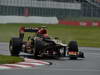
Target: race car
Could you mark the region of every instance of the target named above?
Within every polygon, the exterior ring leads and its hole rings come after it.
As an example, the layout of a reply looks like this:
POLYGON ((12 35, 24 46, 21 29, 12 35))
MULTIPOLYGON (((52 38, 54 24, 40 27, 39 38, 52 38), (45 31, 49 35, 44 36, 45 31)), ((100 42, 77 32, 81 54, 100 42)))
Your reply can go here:
POLYGON ((12 37, 9 44, 9 49, 12 56, 19 56, 19 53, 22 52, 33 54, 33 56, 37 58, 37 57, 42 56, 51 56, 56 57, 65 56, 66 48, 66 44, 64 44, 57 39, 59 38, 52 38, 48 36, 46 35, 48 34, 42 34, 38 33, 38 30, 40 29, 36 28, 31 28, 21 27, 19 30, 19 37, 12 37), (24 34, 27 32, 35 33, 34 37, 33 35, 32 35, 27 38, 27 40, 24 40, 24 34))
POLYGON ((75 48, 73 44, 75 42, 69 42, 70 45, 67 46, 67 44, 62 43, 62 41, 57 38, 59 37, 56 37, 52 38, 54 37, 49 37, 46 31, 44 34, 42 30, 42 34, 38 33, 38 30, 39 32, 41 28, 34 28, 30 27, 32 28, 28 27, 30 28, 25 27, 21 27, 19 30, 19 36, 17 37, 13 37, 10 39, 9 48, 9 49, 11 56, 19 56, 19 53, 22 52, 28 53, 33 55, 34 58, 42 57, 44 56, 48 56, 57 58, 62 57, 66 57, 66 52, 67 52, 69 57, 73 55, 70 55, 69 50, 71 49, 76 50, 76 46, 75 48), (31 33, 35 33, 34 36, 32 35, 27 38, 27 40, 24 40, 24 36, 26 32, 31 33))

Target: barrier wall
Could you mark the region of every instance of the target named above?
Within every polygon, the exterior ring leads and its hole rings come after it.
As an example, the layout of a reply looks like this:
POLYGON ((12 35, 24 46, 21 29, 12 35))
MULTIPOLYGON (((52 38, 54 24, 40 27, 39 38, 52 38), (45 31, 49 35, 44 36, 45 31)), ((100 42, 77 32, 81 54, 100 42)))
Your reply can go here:
POLYGON ((45 17, 31 16, 27 17, 23 16, 0 16, 0 23, 37 23, 50 24, 58 24, 58 21, 56 17, 45 17))
POLYGON ((1 24, 12 23, 34 23, 47 24, 62 24, 66 25, 79 26, 100 26, 100 21, 96 22, 88 21, 81 21, 83 22, 79 21, 69 21, 61 20, 57 21, 59 20, 55 17, 46 17, 32 16, 26 16, 28 17, 22 16, 0 16, 0 22, 1 24))
POLYGON ((76 26, 100 26, 100 21, 96 22, 88 21, 81 21, 83 22, 79 21, 71 21, 59 20, 59 24, 69 25, 76 26))

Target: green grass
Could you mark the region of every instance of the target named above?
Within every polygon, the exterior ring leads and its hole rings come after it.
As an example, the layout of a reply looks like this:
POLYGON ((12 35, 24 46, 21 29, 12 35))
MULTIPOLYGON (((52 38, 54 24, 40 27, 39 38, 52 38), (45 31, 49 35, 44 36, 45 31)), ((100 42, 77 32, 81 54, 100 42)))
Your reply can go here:
POLYGON ((0 64, 10 64, 19 62, 24 61, 23 58, 16 57, 10 56, 0 55, 0 64))
MULTIPOLYGON (((58 25, 47 25, 49 35, 55 37, 55 36, 59 37, 59 39, 65 42, 66 43, 67 43, 71 40, 77 40, 79 44, 79 46, 83 46, 94 47, 100 47, 100 27, 89 27, 75 26, 58 25)), ((10 38, 14 36, 18 36, 18 28, 21 26, 27 26, 25 27, 33 26, 33 27, 37 26, 37 27, 42 25, 40 24, 1 24, 0 27, 0 42, 9 42, 10 38)))

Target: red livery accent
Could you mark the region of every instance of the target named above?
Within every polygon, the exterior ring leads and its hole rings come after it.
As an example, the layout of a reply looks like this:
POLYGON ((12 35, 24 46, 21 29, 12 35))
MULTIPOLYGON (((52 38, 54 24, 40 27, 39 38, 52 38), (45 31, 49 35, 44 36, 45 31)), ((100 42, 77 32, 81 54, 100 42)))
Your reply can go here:
POLYGON ((76 21, 71 21, 59 20, 59 24, 71 25, 78 26, 80 25, 80 22, 76 21))
POLYGON ((59 20, 59 24, 69 25, 76 26, 100 26, 100 22, 98 21, 99 22, 87 21, 71 21, 59 20))

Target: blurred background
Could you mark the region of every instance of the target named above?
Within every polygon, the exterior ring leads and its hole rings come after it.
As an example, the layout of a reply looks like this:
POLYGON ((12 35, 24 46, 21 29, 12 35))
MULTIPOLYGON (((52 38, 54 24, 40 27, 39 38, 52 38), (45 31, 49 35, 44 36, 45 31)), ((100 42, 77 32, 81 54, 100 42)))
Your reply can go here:
POLYGON ((19 27, 23 25, 26 26, 39 26, 43 24, 47 25, 48 27, 48 31, 51 36, 57 36, 66 42, 67 42, 70 40, 78 40, 80 46, 87 46, 100 47, 100 39, 97 37, 100 37, 100 28, 97 26, 100 26, 100 0, 0 0, 0 42, 8 42, 12 36, 16 36, 18 35, 18 31, 19 27), (51 25, 52 24, 54 25, 51 25))
POLYGON ((43 16, 50 17, 54 16, 52 17, 56 16, 59 19, 73 19, 77 17, 84 18, 95 17, 97 17, 95 18, 100 17, 100 0, 0 0, 0 16, 43 16))

